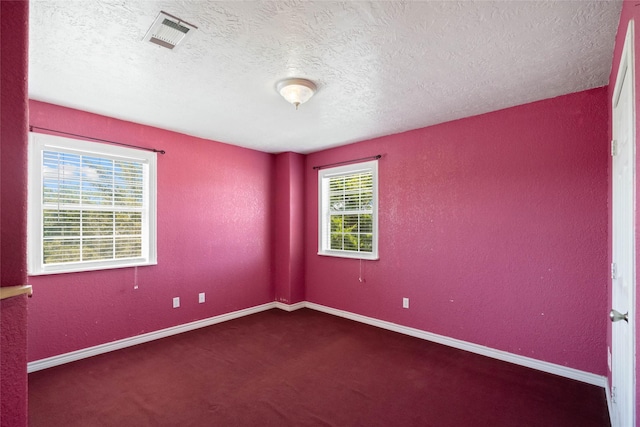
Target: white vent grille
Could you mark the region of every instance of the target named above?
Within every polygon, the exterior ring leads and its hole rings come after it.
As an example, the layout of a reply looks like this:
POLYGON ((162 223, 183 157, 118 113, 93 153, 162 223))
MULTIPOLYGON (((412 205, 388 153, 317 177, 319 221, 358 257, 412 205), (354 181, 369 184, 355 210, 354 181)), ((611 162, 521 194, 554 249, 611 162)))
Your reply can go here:
POLYGON ((144 40, 171 49, 176 48, 179 44, 184 42, 197 27, 165 12, 161 11, 145 35, 144 40))

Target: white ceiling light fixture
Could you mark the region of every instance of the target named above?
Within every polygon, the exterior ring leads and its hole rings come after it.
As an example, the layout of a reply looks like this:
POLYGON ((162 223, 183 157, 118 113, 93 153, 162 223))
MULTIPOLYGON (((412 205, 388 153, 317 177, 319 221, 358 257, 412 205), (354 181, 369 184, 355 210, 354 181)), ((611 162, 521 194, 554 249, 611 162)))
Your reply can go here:
POLYGON ((161 11, 145 35, 144 40, 169 49, 173 49, 186 40, 193 32, 197 27, 163 11, 161 11))
POLYGON ((311 80, 296 78, 289 78, 291 79, 286 79, 279 82, 276 87, 277 91, 282 95, 284 99, 294 105, 297 111, 299 105, 305 103, 313 96, 317 89, 316 85, 311 80))

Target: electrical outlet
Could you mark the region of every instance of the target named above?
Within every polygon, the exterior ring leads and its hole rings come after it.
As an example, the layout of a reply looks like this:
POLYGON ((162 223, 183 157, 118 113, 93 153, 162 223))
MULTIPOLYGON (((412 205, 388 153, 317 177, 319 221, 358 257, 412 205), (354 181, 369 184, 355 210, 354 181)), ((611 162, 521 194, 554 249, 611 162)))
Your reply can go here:
POLYGON ((180 306, 180 297, 174 297, 173 300, 173 308, 179 308, 180 306))
POLYGON ((201 293, 199 293, 198 298, 198 302, 200 303, 204 303, 205 301, 205 293, 203 292, 201 293))
POLYGON ((403 307, 403 308, 408 309, 409 307, 409 298, 405 298, 407 297, 403 298, 403 303, 402 301, 403 307))

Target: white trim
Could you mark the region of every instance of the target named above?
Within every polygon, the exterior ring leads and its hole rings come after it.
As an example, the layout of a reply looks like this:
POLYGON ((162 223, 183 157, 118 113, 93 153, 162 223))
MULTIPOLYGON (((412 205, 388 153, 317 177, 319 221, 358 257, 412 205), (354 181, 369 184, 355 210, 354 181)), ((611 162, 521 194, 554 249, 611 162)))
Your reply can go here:
MULTIPOLYGON (((630 160, 632 164, 631 172, 632 192, 632 229, 624 232, 630 232, 633 239, 630 258, 632 272, 629 289, 629 300, 627 300, 629 337, 631 372, 623 372, 622 378, 628 379, 629 383, 619 381, 620 366, 616 361, 619 350, 614 348, 614 336, 613 325, 610 323, 611 339, 611 349, 613 353, 613 369, 610 387, 617 382, 618 395, 622 395, 618 402, 627 400, 628 408, 620 408, 620 404, 612 404, 609 409, 614 427, 630 422, 635 426, 638 415, 636 410, 638 397, 636 393, 637 373, 637 344, 636 333, 637 324, 636 317, 637 267, 636 263, 637 243, 636 237, 637 227, 635 211, 637 210, 636 166, 637 134, 635 56, 635 27, 634 20, 630 19, 627 26, 622 52, 618 66, 611 107, 611 134, 614 139, 618 138, 616 131, 616 110, 622 91, 626 74, 630 78, 628 88, 630 98, 630 137, 631 153, 630 160), (622 414, 618 413, 621 409, 626 411, 622 414)), ((611 207, 610 211, 612 237, 616 234, 617 217, 615 213, 616 199, 616 187, 614 179, 616 158, 612 158, 610 165, 609 176, 611 180, 611 207)), ((614 293, 615 285, 612 278, 610 293, 613 308, 623 309, 618 307, 620 296, 614 293)), ((613 243, 611 243, 611 261, 616 262, 619 256, 613 243)), ((622 116, 629 112, 621 111, 622 116)), ((616 154, 620 155, 619 145, 616 154)))
POLYGON ((51 357, 27 363, 27 372, 30 373, 101 354, 121 349, 159 339, 224 322, 230 320, 275 308, 275 302, 272 302, 264 304, 208 318, 140 335, 111 342, 51 357))
POLYGON ((272 302, 160 330, 51 357, 27 363, 27 372, 30 373, 97 355, 189 331, 245 316, 276 308, 289 312, 303 308, 307 308, 407 335, 500 360, 601 387, 606 389, 608 406, 611 410, 611 400, 606 377, 571 368, 510 353, 401 325, 305 301, 289 305, 279 302, 272 302))
POLYGON ((318 170, 318 255, 355 259, 374 260, 379 260, 379 249, 378 244, 379 236, 378 223, 379 219, 378 196, 378 160, 373 160, 369 161, 357 163, 318 170), (373 208, 372 213, 372 252, 366 252, 343 250, 334 250, 330 249, 330 221, 329 198, 329 180, 332 177, 370 171, 372 174, 372 204, 373 208))
MULTIPOLYGON (((157 156, 154 152, 46 134, 31 132, 29 138, 28 165, 27 260, 28 274, 32 276, 109 269, 137 266, 157 265, 156 235, 157 231, 157 156), (45 150, 82 155, 94 155, 98 157, 118 161, 131 161, 143 165, 143 199, 142 206, 134 211, 142 215, 142 252, 140 257, 105 260, 69 262, 57 264, 45 264, 43 258, 43 209, 51 209, 43 199, 43 154, 45 150)), ((108 211, 117 211, 122 207, 104 206, 108 211)), ((87 205, 79 204, 72 209, 87 209, 87 205)))
POLYGON ((601 387, 605 387, 607 382, 606 377, 567 367, 519 355, 444 336, 409 327, 349 312, 309 302, 304 305, 308 308, 356 321, 389 330, 433 342, 500 360, 568 378, 601 387))
POLYGON ((306 304, 306 302, 300 302, 292 304, 287 304, 280 302, 276 301, 275 304, 275 308, 277 308, 285 311, 290 312, 300 309, 305 308, 306 304))
POLYGON ((612 426, 614 425, 613 410, 613 404, 611 395, 610 391, 611 387, 607 379, 605 387, 605 392, 608 411, 609 414, 610 424, 612 426))

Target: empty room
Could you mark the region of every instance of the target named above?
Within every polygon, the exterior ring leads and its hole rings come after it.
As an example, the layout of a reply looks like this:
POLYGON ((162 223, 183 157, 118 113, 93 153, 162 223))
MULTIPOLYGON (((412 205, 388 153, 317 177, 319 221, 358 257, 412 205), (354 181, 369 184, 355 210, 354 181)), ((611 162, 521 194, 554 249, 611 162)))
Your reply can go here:
POLYGON ((640 7, 629 1, 274 1, 11 0, 1 2, 1 185, 0 426, 637 426, 640 413, 637 366, 636 231, 636 73, 640 7))

